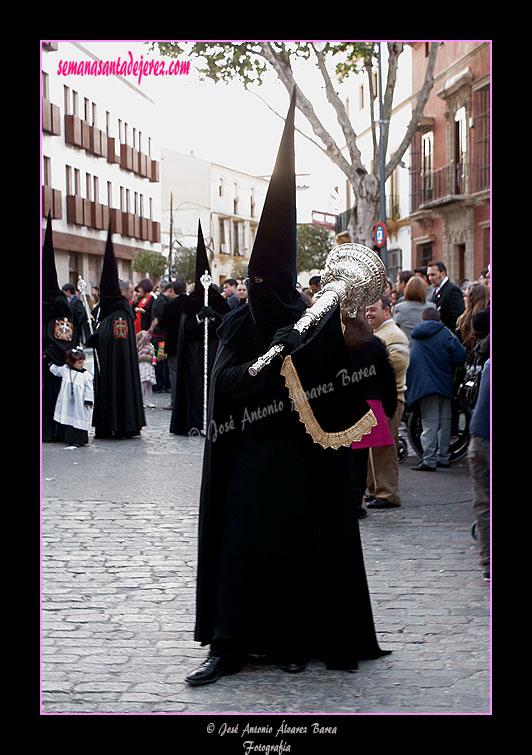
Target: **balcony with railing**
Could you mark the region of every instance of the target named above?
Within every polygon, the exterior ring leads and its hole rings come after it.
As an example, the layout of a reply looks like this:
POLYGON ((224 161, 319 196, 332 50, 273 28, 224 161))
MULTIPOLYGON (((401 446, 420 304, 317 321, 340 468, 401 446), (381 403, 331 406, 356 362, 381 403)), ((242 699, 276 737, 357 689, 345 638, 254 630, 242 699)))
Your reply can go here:
POLYGON ((473 166, 466 162, 454 162, 439 169, 427 173, 411 172, 411 213, 438 205, 461 201, 469 198, 472 194, 489 189, 489 165, 473 166))
MULTIPOLYGON (((111 231, 133 239, 149 241, 153 243, 160 243, 160 222, 149 219, 135 214, 122 211, 97 202, 93 202, 76 195, 66 195, 67 223, 99 230, 106 230, 111 224, 111 231)), ((44 186, 43 191, 43 216, 47 215, 48 208, 53 208, 58 214, 51 216, 61 218, 60 210, 61 194, 44 186)))
MULTIPOLYGON (((109 136, 104 132, 75 115, 65 115, 65 143, 83 149, 93 156, 105 158, 109 164, 119 164, 122 169, 133 173, 154 183, 160 182, 160 163, 149 156, 126 144, 121 144, 118 139, 109 136)), ((51 133, 60 133, 60 126, 56 112, 53 105, 48 107, 49 103, 43 100, 43 129, 51 133)))

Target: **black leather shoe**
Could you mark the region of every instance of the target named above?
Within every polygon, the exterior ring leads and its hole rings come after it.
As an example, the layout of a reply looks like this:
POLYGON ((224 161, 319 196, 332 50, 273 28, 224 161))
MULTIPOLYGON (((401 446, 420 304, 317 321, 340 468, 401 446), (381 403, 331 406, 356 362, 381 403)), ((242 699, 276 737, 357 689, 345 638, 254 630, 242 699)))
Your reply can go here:
POLYGON ((436 467, 430 467, 422 462, 418 464, 413 466, 412 465, 412 469, 416 471, 430 471, 432 472, 436 471, 436 467))
POLYGON ((437 463, 437 467, 446 468, 450 468, 450 463, 443 463, 438 461, 437 463))
POLYGON ((399 508, 400 504, 391 503, 384 499, 377 498, 373 501, 368 503, 367 506, 368 509, 382 509, 399 508))
POLYGON ((241 670, 241 665, 233 660, 220 657, 210 656, 195 671, 185 678, 186 682, 191 685, 198 686, 216 682, 222 676, 236 673, 241 670))
POLYGON ((279 668, 283 671, 289 673, 296 673, 304 671, 306 668, 306 663, 304 662, 298 661, 296 662, 283 663, 279 664, 279 668))

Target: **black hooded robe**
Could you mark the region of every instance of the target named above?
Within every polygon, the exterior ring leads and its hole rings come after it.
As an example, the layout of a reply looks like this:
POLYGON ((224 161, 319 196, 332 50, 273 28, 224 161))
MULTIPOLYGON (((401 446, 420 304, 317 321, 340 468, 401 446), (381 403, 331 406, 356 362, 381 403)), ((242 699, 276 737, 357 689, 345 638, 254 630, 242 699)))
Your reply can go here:
MULTIPOLYGON (((356 669, 359 660, 377 658, 387 653, 379 648, 375 632, 356 515, 353 503, 351 448, 323 448, 312 440, 292 406, 277 358, 253 378, 247 368, 265 351, 247 305, 230 314, 225 323, 234 334, 220 346, 211 378, 209 422, 205 450, 200 504, 196 639, 215 653, 241 658, 249 654, 264 654, 276 659, 322 659, 329 668, 356 669)), ((330 406, 323 407, 321 420, 330 414, 330 406)))
MULTIPOLYGON (((176 377, 173 398, 173 407, 170 425, 170 433, 186 435, 193 427, 200 431, 203 426, 204 380, 204 321, 198 322, 196 315, 201 309, 199 302, 188 296, 184 303, 179 327, 176 366, 176 377)), ((214 364, 218 342, 216 331, 222 320, 221 313, 215 313, 215 319, 208 325, 208 361, 207 368, 208 382, 214 364)))
POLYGON ((76 344, 74 336, 74 323, 66 295, 58 293, 56 299, 52 302, 43 303, 42 348, 42 438, 43 442, 65 441, 64 428, 53 419, 57 399, 61 385, 61 379, 50 372, 49 367, 52 363, 59 366, 65 364, 65 354, 68 349, 72 349, 76 344))
POLYGON ((123 438, 139 435, 142 427, 146 425, 143 404, 134 323, 134 313, 130 304, 120 291, 115 257, 109 229, 100 282, 100 301, 99 322, 88 343, 95 348, 97 357, 95 368, 95 400, 92 420, 96 438, 114 437, 123 438))
POLYGON ((247 370, 268 349, 277 331, 295 324, 307 308, 297 291, 297 248, 294 151, 294 91, 248 267, 248 303, 231 311, 218 330, 220 344, 212 374, 199 515, 197 596, 195 640, 210 646, 212 654, 243 659, 248 654, 266 655, 284 664, 322 658, 329 668, 356 669, 359 660, 383 656, 376 640, 354 501, 350 442, 371 429, 374 416, 354 381, 342 392, 334 385, 338 372, 350 364, 338 307, 328 313, 284 359, 278 356, 253 378, 247 370))
POLYGON ((124 308, 114 310, 102 319, 89 343, 95 347, 98 359, 98 369, 95 369, 95 400, 92 423, 95 429, 95 438, 112 437, 127 437, 138 435, 146 423, 143 407, 133 315, 128 313, 126 299, 124 308))
POLYGON ((64 428, 53 419, 55 407, 61 384, 61 379, 50 372, 49 367, 52 363, 59 366, 65 364, 65 352, 77 345, 75 330, 74 317, 66 295, 58 286, 52 237, 51 216, 49 212, 48 216, 42 255, 42 364, 42 404, 41 408, 42 420, 42 442, 61 442, 65 440, 64 428))
MULTIPOLYGON (((204 273, 211 274, 200 220, 198 223, 198 234, 194 288, 194 292, 184 298, 182 304, 177 343, 176 376, 172 404, 173 408, 169 432, 186 435, 193 429, 201 430, 203 426, 205 355, 204 340, 205 327, 204 320, 198 321, 198 317, 204 305, 205 293, 201 280, 204 273)), ((229 304, 211 284, 208 291, 208 304, 214 312, 208 323, 207 386, 214 363, 218 342, 217 329, 223 318, 229 311, 229 304)))

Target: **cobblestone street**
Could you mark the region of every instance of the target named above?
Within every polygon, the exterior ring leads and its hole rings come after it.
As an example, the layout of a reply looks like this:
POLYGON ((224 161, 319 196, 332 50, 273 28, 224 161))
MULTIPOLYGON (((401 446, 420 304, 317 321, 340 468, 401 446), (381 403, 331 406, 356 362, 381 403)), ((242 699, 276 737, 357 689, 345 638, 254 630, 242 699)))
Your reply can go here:
POLYGON ((490 584, 483 581, 471 528, 473 517, 467 460, 431 475, 411 471, 418 458, 411 455, 400 468, 403 506, 396 511, 372 511, 360 524, 375 622, 381 647, 394 652, 376 661, 363 662, 355 673, 328 671, 323 664, 310 663, 304 673, 289 676, 274 666, 250 666, 207 687, 190 688, 183 678, 203 660, 207 652, 193 641, 197 518, 203 442, 169 434, 168 395, 155 395, 156 410, 146 409, 147 425, 138 439, 112 441, 92 440, 87 448, 67 449, 64 444, 43 444, 42 459, 42 713, 47 714, 275 714, 477 714, 490 712, 490 584))

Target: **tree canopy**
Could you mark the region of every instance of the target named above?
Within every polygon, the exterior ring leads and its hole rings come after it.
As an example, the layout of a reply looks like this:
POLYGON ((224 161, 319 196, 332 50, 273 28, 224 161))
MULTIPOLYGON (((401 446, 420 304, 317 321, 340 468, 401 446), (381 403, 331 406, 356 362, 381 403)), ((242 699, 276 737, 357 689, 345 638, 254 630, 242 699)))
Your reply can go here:
POLYGON ((183 278, 188 284, 192 284, 195 280, 196 262, 197 252, 195 248, 180 246, 173 254, 173 263, 171 273, 176 277, 183 278))
POLYGON ((134 271, 151 275, 156 278, 163 277, 167 264, 166 258, 158 252, 146 250, 138 250, 133 256, 131 265, 134 271))
POLYGON ((298 224, 297 231, 297 266, 298 272, 308 272, 312 270, 322 270, 324 266, 327 255, 334 245, 333 233, 323 226, 315 224, 298 224))
POLYGON ((382 121, 383 145, 385 157, 385 181, 400 162, 414 135, 433 83, 433 72, 440 42, 431 42, 423 86, 416 94, 410 121, 396 150, 388 158, 388 144, 393 100, 400 57, 407 44, 403 42, 388 42, 386 79, 382 84, 382 117, 374 112, 376 95, 373 84, 373 73, 380 48, 377 42, 307 42, 254 41, 232 42, 153 42, 163 56, 177 57, 186 52, 198 58, 202 66, 198 72, 216 82, 237 79, 248 89, 253 85, 261 85, 266 71, 273 70, 290 95, 296 89, 296 105, 311 127, 315 137, 305 136, 345 174, 353 190, 354 200, 349 227, 352 240, 372 246, 372 230, 379 217, 380 178, 379 173, 380 134, 378 126, 382 121), (367 74, 370 94, 370 111, 373 152, 372 169, 364 165, 354 129, 345 104, 338 91, 339 84, 349 77, 361 73, 367 74), (342 134, 343 144, 339 144, 317 115, 313 101, 306 96, 297 82, 296 62, 307 61, 318 69, 326 102, 333 110, 342 134))

